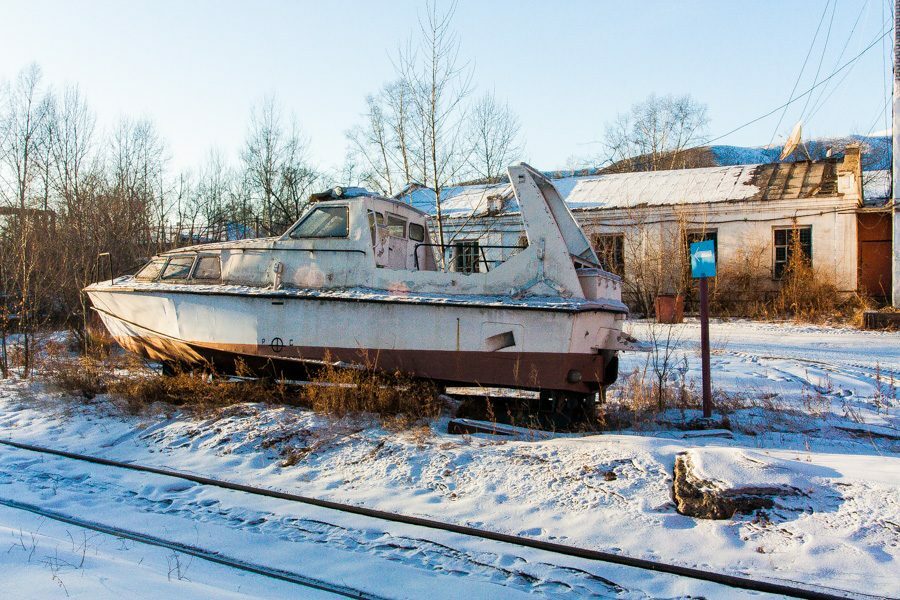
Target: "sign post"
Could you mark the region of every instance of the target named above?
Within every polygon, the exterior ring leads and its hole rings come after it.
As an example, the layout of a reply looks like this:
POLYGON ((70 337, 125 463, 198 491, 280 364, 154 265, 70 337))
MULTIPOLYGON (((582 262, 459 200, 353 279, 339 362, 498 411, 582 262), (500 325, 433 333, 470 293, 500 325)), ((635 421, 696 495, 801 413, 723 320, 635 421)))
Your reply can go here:
POLYGON ((716 267, 715 244, 714 240, 707 240, 690 244, 690 253, 692 277, 699 280, 700 319, 701 329, 702 388, 703 394, 703 419, 711 419, 712 413, 710 356, 709 331, 708 286, 708 277, 716 277, 716 267))

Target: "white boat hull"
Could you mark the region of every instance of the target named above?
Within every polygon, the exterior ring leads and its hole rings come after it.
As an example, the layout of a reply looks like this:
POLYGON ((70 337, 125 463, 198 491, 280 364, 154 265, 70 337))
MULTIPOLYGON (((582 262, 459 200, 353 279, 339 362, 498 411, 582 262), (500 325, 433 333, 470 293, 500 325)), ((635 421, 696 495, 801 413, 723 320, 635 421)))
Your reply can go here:
POLYGON ((186 285, 167 290, 144 290, 120 284, 91 286, 87 291, 104 324, 123 347, 157 361, 195 365, 210 365, 223 372, 233 369, 238 358, 254 369, 265 368, 286 377, 302 376, 308 366, 328 359, 391 371, 397 370, 443 382, 591 393, 615 378, 615 349, 623 347, 620 330, 621 312, 584 303, 491 305, 483 302, 447 302, 433 296, 423 299, 392 295, 347 295, 322 297, 294 292, 246 293, 210 290, 195 291, 186 285))

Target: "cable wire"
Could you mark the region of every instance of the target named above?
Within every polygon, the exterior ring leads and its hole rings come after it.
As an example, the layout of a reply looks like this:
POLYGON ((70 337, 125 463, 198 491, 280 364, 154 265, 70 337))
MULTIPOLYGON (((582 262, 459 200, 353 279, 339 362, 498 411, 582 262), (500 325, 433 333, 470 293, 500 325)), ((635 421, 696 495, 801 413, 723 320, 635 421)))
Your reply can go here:
MULTIPOLYGON (((832 7, 832 11, 826 36, 823 45, 822 51, 813 82, 814 84, 817 82, 825 56, 830 38, 835 13, 837 5, 837 0, 834 0, 832 7)), ((807 98, 800 116, 800 121, 802 121, 806 113, 810 101, 812 97, 811 93, 807 98)))
POLYGON ((829 6, 831 0, 828 0, 824 8, 809 48, 800 71, 796 79, 790 94, 788 102, 783 105, 784 110, 780 118, 773 131, 769 144, 770 147, 774 141, 777 131, 780 126, 787 111, 787 107, 792 103, 794 96, 814 46, 829 6))

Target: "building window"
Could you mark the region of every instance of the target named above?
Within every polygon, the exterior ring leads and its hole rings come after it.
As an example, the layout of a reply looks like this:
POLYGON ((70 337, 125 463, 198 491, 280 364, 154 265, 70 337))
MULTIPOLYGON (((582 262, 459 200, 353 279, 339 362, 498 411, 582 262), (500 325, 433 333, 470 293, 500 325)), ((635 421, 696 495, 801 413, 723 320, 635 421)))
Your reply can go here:
POLYGON ((685 232, 685 248, 688 261, 688 265, 690 262, 690 245, 694 243, 705 241, 713 241, 713 246, 716 264, 718 263, 717 230, 705 230, 703 231, 689 231, 685 232))
POLYGON ((804 259, 810 264, 812 260, 812 243, 811 226, 798 226, 794 227, 774 228, 774 265, 773 274, 775 279, 781 279, 786 269, 793 257, 795 250, 799 249, 804 259))
POLYGON ((594 234, 593 239, 594 247, 603 268, 608 271, 620 276, 624 276, 624 234, 594 234))
POLYGON ((455 243, 455 271, 468 274, 479 272, 479 245, 478 241, 461 241, 455 243))

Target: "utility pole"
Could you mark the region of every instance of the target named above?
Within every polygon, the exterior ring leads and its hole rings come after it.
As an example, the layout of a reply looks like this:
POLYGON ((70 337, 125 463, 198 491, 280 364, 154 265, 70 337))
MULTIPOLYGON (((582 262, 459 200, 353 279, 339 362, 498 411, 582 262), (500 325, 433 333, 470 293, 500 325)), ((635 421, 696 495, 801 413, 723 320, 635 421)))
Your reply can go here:
POLYGON ((707 421, 712 418, 712 404, 710 354, 708 292, 708 278, 716 276, 717 269, 716 256, 716 245, 714 240, 705 240, 690 244, 690 253, 691 273, 692 277, 699 280, 700 319, 701 331, 701 359, 702 365, 703 419, 707 421))
POLYGON ((709 327, 708 288, 708 277, 701 277, 699 281, 700 318, 701 326, 701 348, 702 370, 702 407, 704 419, 711 419, 712 415, 712 405, 711 382, 709 327))
POLYGON ((894 49, 893 75, 892 116, 892 166, 891 191, 893 216, 892 253, 892 305, 896 308, 900 308, 900 190, 898 190, 898 182, 900 178, 900 143, 897 133, 897 128, 900 123, 900 73, 900 36, 897 31, 900 26, 900 0, 895 0, 894 49))

